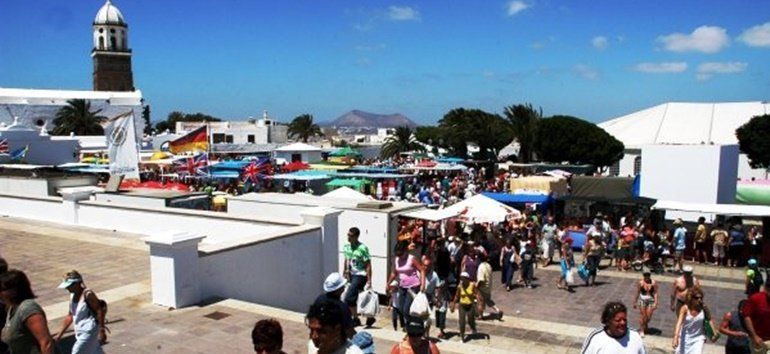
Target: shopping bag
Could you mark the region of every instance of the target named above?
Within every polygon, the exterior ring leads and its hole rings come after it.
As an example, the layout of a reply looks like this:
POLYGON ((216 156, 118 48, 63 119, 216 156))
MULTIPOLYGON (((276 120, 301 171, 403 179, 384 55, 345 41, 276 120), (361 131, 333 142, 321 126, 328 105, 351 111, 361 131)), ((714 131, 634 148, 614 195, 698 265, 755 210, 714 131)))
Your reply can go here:
POLYGON ((578 271, 577 271, 579 276, 583 281, 587 281, 589 277, 589 272, 585 264, 580 264, 578 267, 578 271))
POLYGON ((357 305, 358 313, 363 316, 368 317, 376 317, 380 311, 378 294, 370 289, 362 291, 359 295, 357 305))
POLYGON ((421 318, 428 318, 430 313, 430 308, 428 300, 426 295, 420 291, 414 299, 410 307, 409 311, 409 315, 421 318))
POLYGON ((574 282, 573 268, 569 268, 571 269, 568 269, 565 275, 565 279, 567 283, 567 284, 571 285, 575 283, 574 282))

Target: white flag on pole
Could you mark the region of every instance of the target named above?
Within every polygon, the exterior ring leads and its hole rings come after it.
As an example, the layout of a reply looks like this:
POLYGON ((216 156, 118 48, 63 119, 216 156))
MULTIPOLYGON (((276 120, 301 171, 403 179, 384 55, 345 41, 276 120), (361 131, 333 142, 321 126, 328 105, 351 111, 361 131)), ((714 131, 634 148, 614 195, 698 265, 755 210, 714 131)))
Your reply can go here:
POLYGON ((109 169, 111 175, 122 175, 127 179, 139 179, 138 158, 138 148, 136 138, 134 123, 134 115, 132 110, 111 119, 105 129, 105 134, 107 139, 109 156, 109 169))

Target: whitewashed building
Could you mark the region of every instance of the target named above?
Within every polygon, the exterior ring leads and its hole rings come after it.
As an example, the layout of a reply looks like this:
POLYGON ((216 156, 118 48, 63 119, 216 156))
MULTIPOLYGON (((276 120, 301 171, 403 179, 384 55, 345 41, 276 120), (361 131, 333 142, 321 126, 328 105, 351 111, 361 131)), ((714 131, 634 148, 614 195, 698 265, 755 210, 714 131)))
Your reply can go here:
POLYGON ((322 149, 312 145, 298 142, 277 148, 274 153, 274 158, 279 159, 283 159, 288 162, 292 162, 299 161, 305 163, 312 163, 322 161, 322 149))
MULTIPOLYGON (((625 157, 609 170, 611 175, 632 176, 639 174, 644 160, 642 155, 643 147, 650 145, 738 145, 735 130, 755 116, 770 113, 770 102, 749 102, 699 103, 669 102, 600 123, 597 125, 625 144, 625 157)), ((750 168, 746 154, 740 154, 738 164, 738 178, 745 179, 756 178, 767 179, 767 170, 750 168)))
POLYGON ((240 121, 204 122, 177 122, 175 128, 178 135, 182 135, 205 125, 209 126, 212 144, 256 144, 283 143, 287 142, 287 126, 279 123, 269 117, 265 110, 262 118, 258 120, 240 121))

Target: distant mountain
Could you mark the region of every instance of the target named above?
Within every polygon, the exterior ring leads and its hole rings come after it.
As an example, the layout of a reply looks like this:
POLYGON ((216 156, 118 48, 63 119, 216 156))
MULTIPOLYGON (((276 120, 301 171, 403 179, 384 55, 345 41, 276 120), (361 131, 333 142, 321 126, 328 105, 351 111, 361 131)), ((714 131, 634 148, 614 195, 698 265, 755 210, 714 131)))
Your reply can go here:
POLYGON ((393 128, 405 125, 413 129, 419 126, 407 117, 401 114, 389 114, 387 115, 371 113, 358 110, 353 110, 331 121, 323 122, 319 123, 320 126, 325 127, 348 128, 393 128))

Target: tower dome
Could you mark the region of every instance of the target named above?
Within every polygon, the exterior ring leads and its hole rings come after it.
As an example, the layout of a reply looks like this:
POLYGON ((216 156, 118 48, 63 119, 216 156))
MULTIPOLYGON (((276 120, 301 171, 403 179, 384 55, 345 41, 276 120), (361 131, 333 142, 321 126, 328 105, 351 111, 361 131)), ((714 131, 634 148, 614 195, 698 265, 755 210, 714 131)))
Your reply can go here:
POLYGON ((94 20, 94 25, 118 25, 125 26, 126 24, 123 16, 119 9, 112 4, 110 0, 107 0, 103 6, 98 11, 94 20))

